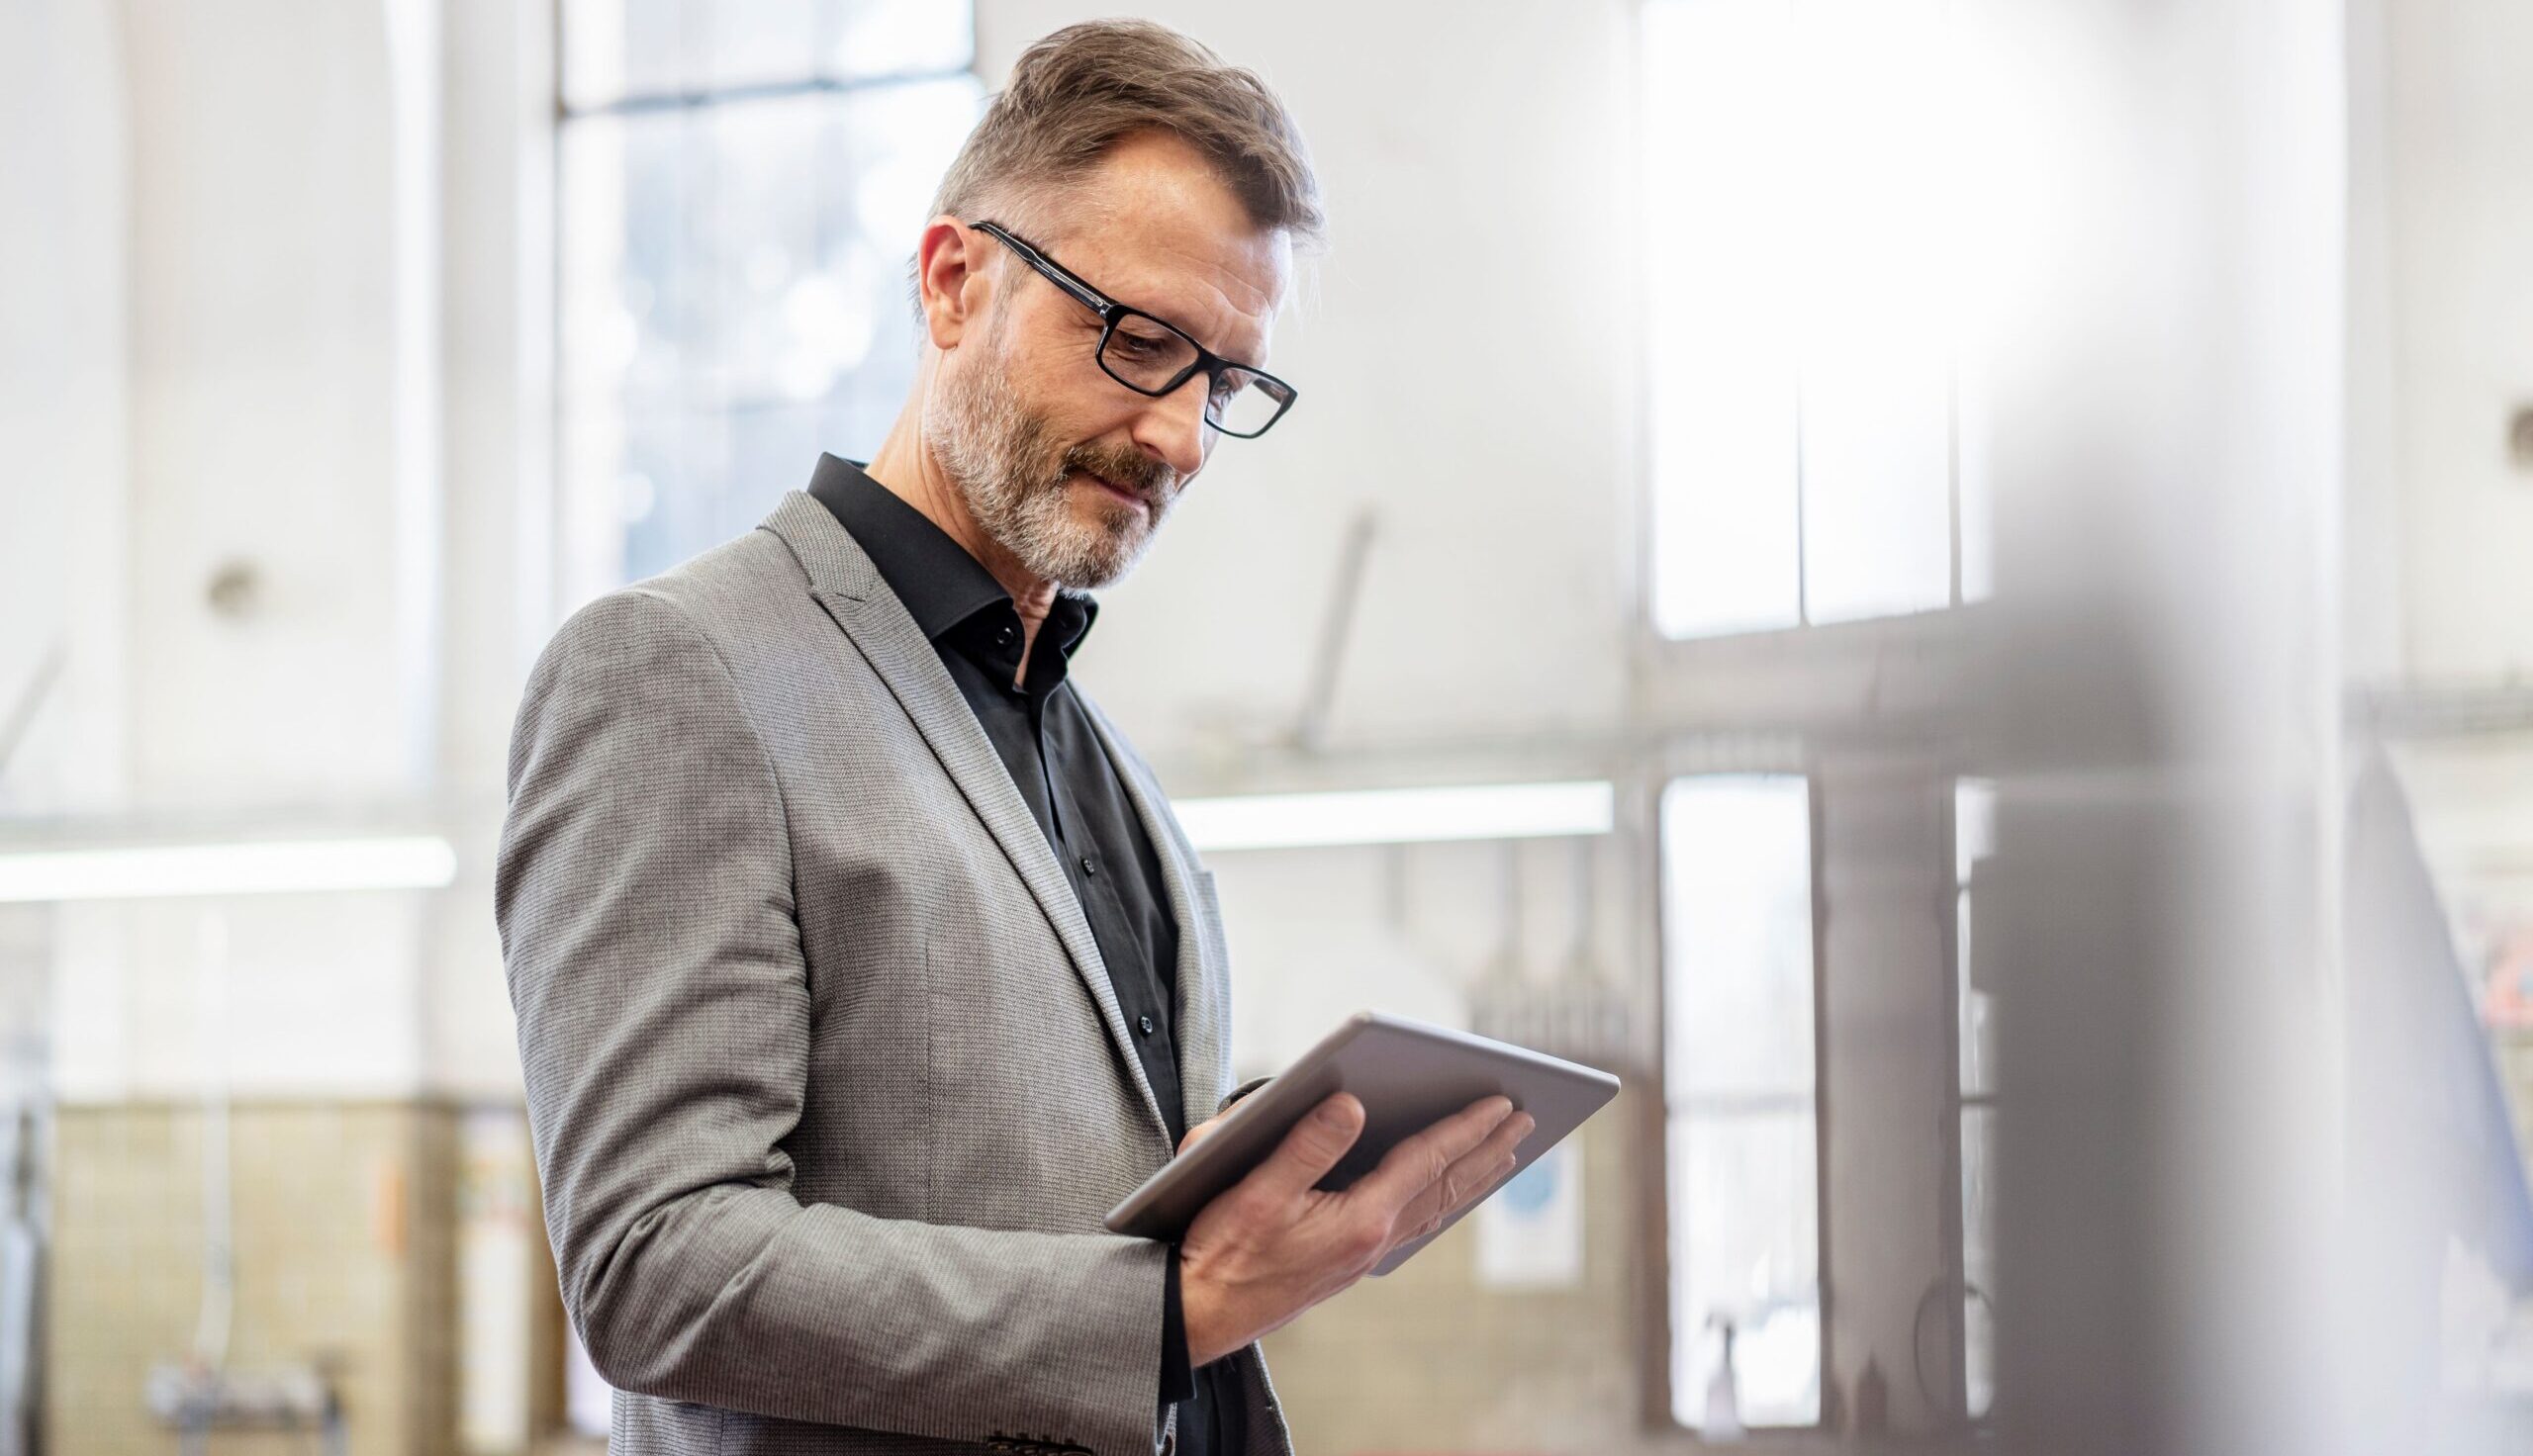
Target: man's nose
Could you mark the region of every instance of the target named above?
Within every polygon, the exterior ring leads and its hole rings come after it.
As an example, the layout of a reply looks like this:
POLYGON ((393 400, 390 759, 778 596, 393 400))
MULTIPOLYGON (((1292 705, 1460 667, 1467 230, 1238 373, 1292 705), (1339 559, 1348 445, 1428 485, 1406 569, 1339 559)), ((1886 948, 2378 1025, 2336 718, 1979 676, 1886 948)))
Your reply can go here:
POLYGON ((1209 430, 1204 421, 1211 381, 1200 371, 1169 395, 1150 399, 1140 414, 1134 434, 1139 444, 1154 451, 1183 479, 1193 476, 1204 462, 1209 430))

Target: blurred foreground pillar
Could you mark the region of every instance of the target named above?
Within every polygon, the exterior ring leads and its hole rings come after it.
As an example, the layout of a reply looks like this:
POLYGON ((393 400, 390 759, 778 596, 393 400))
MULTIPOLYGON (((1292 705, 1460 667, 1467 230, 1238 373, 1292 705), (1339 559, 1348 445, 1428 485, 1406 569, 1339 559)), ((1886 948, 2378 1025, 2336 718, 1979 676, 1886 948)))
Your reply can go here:
POLYGON ((1998 766, 1997 856, 1979 955, 1999 997, 1999 1421, 2007 1449, 2066 1456, 2184 1452, 2309 1456, 2348 1448, 2332 1354, 2341 989, 2334 939, 2339 809, 2338 526, 2341 493, 2346 96, 2339 6, 2279 0, 2066 0, 2046 6, 1989 5, 2019 133, 2007 159, 1992 421, 1983 441, 1997 485, 1997 560, 1986 759, 1998 766))

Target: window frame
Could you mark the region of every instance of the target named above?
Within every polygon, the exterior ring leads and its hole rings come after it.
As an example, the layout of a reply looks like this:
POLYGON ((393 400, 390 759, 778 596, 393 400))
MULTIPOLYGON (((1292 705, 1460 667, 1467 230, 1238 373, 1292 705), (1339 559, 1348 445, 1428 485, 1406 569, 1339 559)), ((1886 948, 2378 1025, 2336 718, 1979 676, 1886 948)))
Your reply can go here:
MULTIPOLYGON (((1811 538, 1803 433, 1806 402, 1804 360, 1796 358, 1793 406, 1794 622, 1784 624, 1674 635, 1663 630, 1656 617, 1661 563, 1656 531, 1639 530, 1637 561, 1642 598, 1638 615, 1658 647, 1753 640, 1771 642, 1808 633, 1917 622, 1975 607, 1989 593, 1965 594, 1963 480, 1964 360, 1958 353, 1946 361, 1944 374, 1946 596, 1943 602, 1899 612, 1816 619, 1813 602, 1811 538)), ((1661 483, 1654 478, 1659 409, 1653 390, 1655 339, 1640 310, 1634 355, 1642 523, 1649 527, 1660 511, 1661 483)), ((1642 64, 1630 64, 1625 77, 1635 154, 1622 157, 1632 176, 1642 176, 1652 141, 1643 125, 1646 116, 1642 64)), ((1636 236, 1638 278, 1647 277, 1649 252, 1660 244, 1649 233, 1640 201, 1636 236)), ((1643 54, 1642 22, 1648 8, 1687 0, 1635 0, 1629 18, 1637 42, 1628 48, 1631 56, 1643 54)))
POLYGON ((1945 970, 1945 1052, 1950 1071, 1943 1140, 1943 1257, 1952 1296, 1944 1303, 1949 1364, 1944 1415, 1961 1429, 1984 1430, 1993 1423, 1994 1403, 1984 1411, 1971 1410, 1968 1391, 1969 1359, 1966 1295, 1972 1288, 1968 1268, 1969 1205, 1964 1184, 1967 1161, 1966 1122, 1973 1108, 1993 1112, 2000 1106, 1992 1067, 1986 1087, 1973 1091, 1962 1074, 1962 992, 1968 969, 1962 962, 1962 915, 1978 882, 1960 859, 1959 809, 1962 787, 1973 781, 1988 783, 1993 814, 1994 779, 1955 773, 1942 780, 1946 787, 1937 809, 1950 871, 1941 919, 1941 949, 1945 970))
MULTIPOLYGON (((1839 1185, 1830 1166, 1842 1069, 1830 1053, 1831 945, 1828 872, 1831 778, 1823 756, 1909 756, 1937 766, 1926 788, 1941 791, 1938 885, 1954 880, 1953 781, 1978 773, 1972 752, 1982 634, 1992 614, 1993 566, 1965 572, 1970 433, 1977 420, 1970 366, 1956 357, 1946 373, 1945 604, 1881 616, 1814 618, 1808 535, 1797 474, 1797 621, 1784 626, 1671 637, 1655 617, 1658 558, 1650 525, 1658 512, 1651 318, 1634 314, 1629 449, 1634 461, 1630 694, 1632 819, 1647 847, 1636 883, 1650 914, 1645 973, 1652 984, 1651 1093, 1639 1104, 1628 1138, 1642 1168, 1631 1222, 1642 1292, 1635 1311, 1640 1400, 1638 1426, 1658 1448, 1707 1449, 1697 1431, 1674 1417, 1668 1050, 1660 794, 1673 777, 1710 773, 1801 774, 1810 785, 1818 1220, 1823 1389, 1822 1424, 1751 1427, 1740 1448, 1805 1456, 1836 1450, 1846 1393, 1839 1378, 1838 1309, 1853 1271, 1838 1269, 1839 1185), (1984 583, 1977 595, 1966 592, 1966 576, 1984 583)), ((1956 899, 1933 910, 1943 981, 1939 1025, 1927 1028, 1950 1073, 1941 1088, 1928 1088, 1929 1111, 1953 1109, 1937 1140, 1940 1248, 1933 1266, 1909 1278, 1958 1276, 1963 1263, 1956 899)), ((1652 140, 1645 128, 1644 70, 1633 46, 1619 76, 1632 124, 1614 160, 1639 176, 1652 140)), ((1629 233, 1640 278, 1660 245, 1646 230, 1647 204, 1635 201, 1629 233)), ((1955 1388, 1965 1378, 1961 1301, 1945 1319, 1955 1388)), ((1958 1399, 1932 1415, 1942 1429, 1963 1429, 1958 1399)), ((1650 0, 1637 0, 1627 22, 1640 28, 1650 0)))
POLYGON ((1640 1167, 1655 1171, 1642 1181, 1639 1244, 1647 1275, 1641 1320, 1642 1426, 1704 1444, 1702 1433, 1679 1419, 1673 1382, 1675 1333, 1672 1321, 1670 1140, 1672 1107, 1669 1056, 1670 969, 1666 958, 1671 929, 1664 890, 1667 863, 1661 818, 1661 800, 1671 784, 1689 778, 1736 776, 1799 777, 1805 785, 1812 995, 1815 1237, 1822 1392, 1819 1418, 1807 1424, 1749 1425, 1741 1444, 1768 1448, 1831 1435, 1835 1413, 1832 1312, 1829 1138, 1832 1090, 1827 1041, 1827 917, 1820 879, 1825 869, 1822 778, 1802 752, 1779 745, 1709 746, 1723 751, 1690 766, 1658 766, 1639 785, 1651 853, 1645 856, 1652 952, 1652 1092, 1642 1103, 1636 1138, 1640 1167))

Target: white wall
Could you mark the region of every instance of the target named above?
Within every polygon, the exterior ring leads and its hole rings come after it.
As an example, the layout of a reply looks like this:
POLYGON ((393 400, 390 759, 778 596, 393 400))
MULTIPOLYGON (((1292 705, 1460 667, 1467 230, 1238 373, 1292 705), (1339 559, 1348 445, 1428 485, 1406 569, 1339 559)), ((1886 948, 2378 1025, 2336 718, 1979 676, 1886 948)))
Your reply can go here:
POLYGON ((87 0, 32 0, 0 9, 0 720, 4 725, 51 653, 60 652, 62 669, 15 761, 0 770, 0 813, 39 814, 114 803, 124 787, 125 541, 128 481, 125 273, 128 125, 116 28, 109 12, 87 0))
POLYGON ((547 9, 504 0, 448 0, 442 19, 444 117, 441 189, 444 590, 435 800, 461 847, 457 881, 437 902, 429 933, 423 1063, 432 1086, 456 1093, 508 1096, 518 1086, 516 1047, 492 913, 492 848, 503 808, 509 731, 525 672, 551 629, 550 451, 552 58, 547 9))
MULTIPOLYGON (((2533 474, 2507 460, 2507 416, 2533 404, 2533 10, 2513 0, 2364 0, 2353 8, 2352 412, 2350 550, 2351 675, 2364 683, 2493 687, 2520 681, 2533 665, 2533 474)), ((2396 745, 2421 836, 2470 957, 2533 915, 2533 880, 2521 868, 2533 847, 2533 737, 2517 732, 2396 745)))
POLYGON ((418 753, 429 725, 426 672, 398 617, 398 577, 427 544, 398 530, 396 477, 416 449, 400 399, 429 384, 412 376, 399 300, 401 250, 427 245, 399 215, 400 171, 414 165, 394 128, 399 76, 392 70, 383 6, 272 0, 211 8, 170 0, 129 0, 121 26, 132 108, 131 326, 135 794, 151 807, 377 802, 423 790, 418 753), (257 608, 235 619, 208 610, 204 587, 224 562, 246 563, 261 583, 257 608))
POLYGON ((1820 765, 1824 937, 1824 1180, 1830 1366, 1824 1379, 1840 1391, 1854 1393, 1871 1365, 1886 1381, 1891 1429, 1917 1432, 1940 1427, 1939 1410, 1923 1394, 1918 1361, 1928 1361, 1923 1380, 1942 1390, 1950 1362, 1918 1344, 1923 1299, 1950 1267, 1944 1242, 1951 1165, 1944 1156, 1959 1069, 1941 1033, 1950 1003, 1942 915, 1954 884, 1941 812, 1950 786, 1939 766, 1923 761, 1834 756, 1820 765))
MULTIPOLYGON (((35 586, 28 621, 71 624, 70 693, 45 730, 62 737, 46 778, 53 809, 122 815, 176 835, 390 812, 428 817, 437 701, 437 389, 435 7, 275 0, 223 7, 132 0, 43 7, 48 27, 8 50, 55 81, 29 136, 54 126, 79 138, 50 207, 12 212, 9 237, 56 237, 65 289, 47 328, 9 333, 36 376, 70 363, 62 384, 9 389, 11 403, 56 410, 49 476, 6 495, 42 527, 7 537, 9 577, 35 586), (257 584, 245 611, 214 610, 205 587, 228 564, 244 566, 257 584)), ((54 1073, 65 1097, 110 1097, 185 1089, 199 1074, 196 982, 206 919, 228 927, 235 1069, 245 1091, 410 1092, 422 1076, 424 897, 391 895, 64 906, 55 917, 52 1001, 54 1073)))
POLYGON ((2361 519, 2352 530, 2398 530, 2400 675, 2414 679, 2486 681, 2533 672, 2533 573, 2525 550, 2533 538, 2533 475, 2507 461, 2506 423, 2510 410, 2533 406, 2533 9, 2516 0, 2383 0, 2379 73, 2360 82, 2382 94, 2383 221, 2360 219, 2383 229, 2390 295, 2390 449, 2399 504, 2398 524, 2361 519))

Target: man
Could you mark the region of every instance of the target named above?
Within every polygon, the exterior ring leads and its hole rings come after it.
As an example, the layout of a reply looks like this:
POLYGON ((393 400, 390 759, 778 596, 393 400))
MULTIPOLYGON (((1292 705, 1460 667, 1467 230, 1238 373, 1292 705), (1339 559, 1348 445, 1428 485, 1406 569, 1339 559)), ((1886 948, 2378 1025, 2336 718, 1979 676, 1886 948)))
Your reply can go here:
POLYGON ((1292 1445, 1254 1340, 1341 1290, 1502 1177, 1530 1121, 1490 1098, 1421 1133, 1342 1194, 1314 1190, 1361 1129, 1360 1104, 1332 1097, 1255 1174, 1207 1207, 1176 1247, 1105 1233, 1100 1218, 1227 1104, 1226 955, 1213 887, 1145 765, 1066 672, 1096 608, 1085 594, 1127 571, 1222 435, 1263 432, 1295 397, 1262 367, 1298 239, 1319 228, 1315 186, 1289 117, 1259 81, 1160 26, 1107 22, 1061 31, 1028 51, 946 178, 914 257, 923 348, 915 390, 867 469, 829 458, 752 533, 577 612, 532 671, 514 740, 496 895, 549 1224, 569 1315, 616 1397, 617 1451, 1288 1453, 1292 1445))

